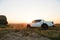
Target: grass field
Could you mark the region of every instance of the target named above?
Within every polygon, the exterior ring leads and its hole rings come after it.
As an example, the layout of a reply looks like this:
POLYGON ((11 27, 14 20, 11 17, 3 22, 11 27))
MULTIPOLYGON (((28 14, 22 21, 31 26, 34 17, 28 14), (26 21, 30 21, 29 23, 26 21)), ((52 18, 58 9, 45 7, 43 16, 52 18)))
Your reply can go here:
POLYGON ((38 29, 26 28, 26 24, 20 24, 22 25, 18 24, 12 24, 7 27, 5 28, 0 28, 0 38, 4 36, 1 35, 4 35, 10 32, 6 32, 11 30, 13 30, 11 31, 18 32, 21 30, 25 30, 28 31, 24 34, 27 35, 30 34, 27 32, 32 31, 33 31, 40 35, 41 36, 46 37, 52 40, 60 40, 60 24, 55 24, 55 27, 54 28, 50 28, 47 30, 43 30, 36 28, 38 29), (27 34, 27 33, 28 33, 29 34, 27 34))

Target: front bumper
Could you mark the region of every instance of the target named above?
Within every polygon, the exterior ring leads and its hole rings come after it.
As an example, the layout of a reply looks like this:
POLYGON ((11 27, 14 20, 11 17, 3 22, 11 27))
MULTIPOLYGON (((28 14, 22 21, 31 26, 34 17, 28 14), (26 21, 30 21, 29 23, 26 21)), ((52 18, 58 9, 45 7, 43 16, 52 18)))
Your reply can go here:
POLYGON ((54 27, 55 27, 55 25, 51 26, 54 27))

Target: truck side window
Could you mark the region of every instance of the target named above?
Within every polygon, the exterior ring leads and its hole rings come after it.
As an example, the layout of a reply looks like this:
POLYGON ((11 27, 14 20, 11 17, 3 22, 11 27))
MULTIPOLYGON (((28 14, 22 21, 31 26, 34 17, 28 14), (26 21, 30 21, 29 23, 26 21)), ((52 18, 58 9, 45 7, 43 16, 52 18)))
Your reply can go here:
POLYGON ((42 20, 35 20, 33 21, 31 22, 33 23, 40 22, 42 20))
POLYGON ((35 22, 40 22, 42 20, 35 20, 35 22))

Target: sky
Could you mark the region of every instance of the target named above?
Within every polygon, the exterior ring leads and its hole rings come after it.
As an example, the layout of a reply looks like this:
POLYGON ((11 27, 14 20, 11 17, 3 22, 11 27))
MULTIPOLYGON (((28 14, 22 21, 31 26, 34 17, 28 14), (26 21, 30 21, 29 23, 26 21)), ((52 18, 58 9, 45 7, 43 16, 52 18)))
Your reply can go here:
POLYGON ((14 23, 27 22, 31 22, 33 20, 38 19, 42 19, 48 21, 53 21, 55 23, 60 23, 60 0, 0 0, 0 15, 5 15, 6 16, 9 23, 14 23))

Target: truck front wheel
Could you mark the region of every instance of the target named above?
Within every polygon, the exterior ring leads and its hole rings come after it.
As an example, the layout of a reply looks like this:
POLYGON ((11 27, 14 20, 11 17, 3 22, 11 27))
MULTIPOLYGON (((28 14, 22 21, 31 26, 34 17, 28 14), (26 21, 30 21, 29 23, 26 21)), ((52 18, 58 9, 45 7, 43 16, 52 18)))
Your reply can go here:
POLYGON ((43 23, 41 27, 43 30, 47 30, 48 29, 48 25, 44 23, 43 23))

